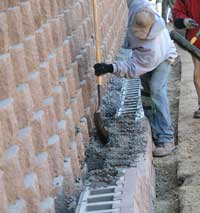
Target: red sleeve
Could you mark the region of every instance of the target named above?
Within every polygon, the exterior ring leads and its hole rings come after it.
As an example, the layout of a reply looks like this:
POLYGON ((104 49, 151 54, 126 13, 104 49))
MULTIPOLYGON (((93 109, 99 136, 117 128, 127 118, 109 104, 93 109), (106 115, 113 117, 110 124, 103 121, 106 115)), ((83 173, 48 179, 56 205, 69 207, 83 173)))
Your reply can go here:
POLYGON ((187 7, 184 2, 184 0, 176 0, 173 6, 172 11, 173 17, 174 19, 181 18, 188 18, 187 13, 187 7))

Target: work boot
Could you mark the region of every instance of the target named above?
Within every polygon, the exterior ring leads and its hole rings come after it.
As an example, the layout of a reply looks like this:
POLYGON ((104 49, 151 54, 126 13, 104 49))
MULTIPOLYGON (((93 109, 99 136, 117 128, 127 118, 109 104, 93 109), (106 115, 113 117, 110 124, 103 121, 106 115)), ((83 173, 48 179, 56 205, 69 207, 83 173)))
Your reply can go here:
POLYGON ((174 142, 171 142, 167 143, 162 143, 156 144, 156 147, 153 152, 153 156, 156 157, 163 157, 168 155, 172 153, 173 150, 175 150, 175 147, 174 142))
POLYGON ((200 108, 194 112, 193 118, 200 118, 200 108))

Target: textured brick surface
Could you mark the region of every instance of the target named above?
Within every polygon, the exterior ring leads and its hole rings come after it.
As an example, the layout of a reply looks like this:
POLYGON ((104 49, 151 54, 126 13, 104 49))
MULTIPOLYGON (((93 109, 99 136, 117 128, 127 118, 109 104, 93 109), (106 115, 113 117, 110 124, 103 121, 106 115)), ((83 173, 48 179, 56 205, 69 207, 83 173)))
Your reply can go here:
MULTIPOLYGON (((20 0, 0 0, 0 7, 0 158, 0 194, 0 212, 21 213, 34 212, 55 212, 54 198, 59 191, 64 190, 66 196, 71 196, 77 191, 74 180, 81 177, 80 163, 84 162, 85 156, 84 152, 85 146, 89 141, 89 131, 93 126, 93 113, 96 107, 96 83, 92 67, 95 62, 95 46, 93 20, 92 1, 88 0, 20 0)), ((110 55, 114 56, 121 43, 127 14, 126 1, 117 0, 113 1, 97 1, 100 19, 99 24, 102 60, 106 60, 110 55), (108 11, 107 6, 114 9, 108 11)))

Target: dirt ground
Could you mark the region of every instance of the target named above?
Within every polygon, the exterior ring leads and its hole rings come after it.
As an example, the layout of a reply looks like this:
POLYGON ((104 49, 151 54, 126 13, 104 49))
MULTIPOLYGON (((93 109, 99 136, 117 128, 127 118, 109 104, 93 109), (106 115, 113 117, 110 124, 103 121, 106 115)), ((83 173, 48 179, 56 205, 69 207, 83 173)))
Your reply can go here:
MULTIPOLYGON (((153 162, 156 170, 156 194, 155 209, 155 213, 178 213, 179 211, 178 191, 177 174, 177 156, 176 151, 172 155, 162 158, 154 158, 153 162)), ((179 102, 180 90, 181 64, 180 59, 177 64, 173 66, 169 77, 168 84, 168 94, 172 119, 173 124, 175 132, 175 143, 177 144, 178 117, 179 102)))

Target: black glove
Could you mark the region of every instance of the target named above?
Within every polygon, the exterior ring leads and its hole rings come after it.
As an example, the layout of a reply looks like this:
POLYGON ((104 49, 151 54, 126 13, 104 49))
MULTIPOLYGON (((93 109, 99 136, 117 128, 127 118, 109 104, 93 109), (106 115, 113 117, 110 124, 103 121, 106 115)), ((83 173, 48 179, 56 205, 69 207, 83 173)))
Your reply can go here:
POLYGON ((97 76, 103 75, 107 73, 112 73, 113 71, 113 65, 111 64, 102 63, 98 63, 94 65, 95 73, 96 77, 97 76))

